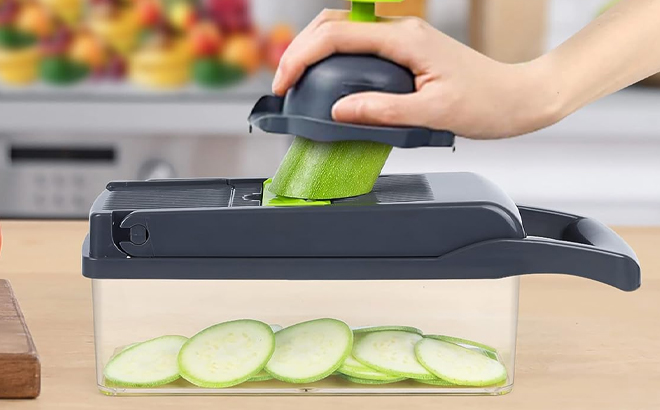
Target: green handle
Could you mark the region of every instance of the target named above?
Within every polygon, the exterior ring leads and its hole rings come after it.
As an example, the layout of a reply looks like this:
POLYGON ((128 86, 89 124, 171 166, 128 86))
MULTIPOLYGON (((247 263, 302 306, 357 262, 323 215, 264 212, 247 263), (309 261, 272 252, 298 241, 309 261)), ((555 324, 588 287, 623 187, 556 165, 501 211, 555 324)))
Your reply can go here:
POLYGON ((377 1, 378 2, 400 2, 404 0, 353 0, 350 14, 349 18, 351 21, 362 22, 375 22, 377 19, 375 11, 377 1))

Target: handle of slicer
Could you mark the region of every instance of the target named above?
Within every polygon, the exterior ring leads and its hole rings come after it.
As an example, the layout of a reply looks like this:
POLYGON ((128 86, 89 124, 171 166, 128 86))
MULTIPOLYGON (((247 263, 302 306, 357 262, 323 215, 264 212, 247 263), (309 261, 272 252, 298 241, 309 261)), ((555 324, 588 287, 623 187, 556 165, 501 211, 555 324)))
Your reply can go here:
POLYGON ((602 250, 626 256, 638 263, 637 256, 631 247, 614 231, 600 222, 589 218, 585 218, 563 213, 535 208, 519 207, 527 235, 531 236, 549 238, 574 243, 593 246, 602 250))
POLYGON ((535 272, 564 273, 584 277, 614 286, 622 290, 631 291, 637 289, 641 284, 641 270, 637 256, 631 247, 615 232, 603 224, 593 219, 547 210, 524 207, 519 207, 527 237, 520 244, 519 252, 523 252, 530 266, 535 268, 535 272))

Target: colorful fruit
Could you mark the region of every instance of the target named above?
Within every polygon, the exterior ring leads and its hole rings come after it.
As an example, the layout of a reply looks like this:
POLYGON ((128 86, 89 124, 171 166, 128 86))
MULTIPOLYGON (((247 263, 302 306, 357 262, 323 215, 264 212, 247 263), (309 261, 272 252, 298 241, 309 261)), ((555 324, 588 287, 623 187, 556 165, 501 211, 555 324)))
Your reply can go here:
POLYGON ((109 45, 112 49, 123 54, 127 54, 133 50, 138 40, 140 28, 138 11, 136 7, 127 7, 122 9, 118 9, 110 16, 95 18, 90 19, 89 25, 93 32, 109 45))
POLYGON ((265 46, 265 57, 266 63, 272 70, 276 70, 284 53, 294 39, 295 35, 294 30, 289 26, 285 24, 281 24, 272 29, 268 35, 265 46))
POLYGON ((70 25, 74 25, 79 21, 83 11, 83 0, 39 0, 44 4, 63 21, 70 25))
POLYGON ((126 77, 127 69, 127 65, 125 60, 121 56, 117 55, 114 55, 109 58, 106 68, 105 66, 105 72, 108 78, 115 80, 120 80, 126 77))
POLYGON ((74 62, 67 58, 62 56, 55 56, 46 58, 40 62, 40 71, 42 79, 47 82, 56 85, 68 85, 79 81, 86 77, 89 72, 89 69, 80 63, 74 62))
POLYGON ((203 0, 203 9, 205 13, 211 20, 222 28, 225 33, 230 33, 247 32, 251 30, 252 26, 249 1, 245 0, 203 0))
POLYGON ((19 31, 11 26, 0 26, 0 48, 11 50, 16 50, 25 48, 31 46, 36 42, 35 38, 31 34, 19 31))
POLYGON ((217 55, 222 45, 223 39, 221 34, 217 28, 211 23, 201 23, 193 27, 189 34, 189 42, 194 56, 199 57, 205 57, 217 55))
POLYGON ((196 13, 192 6, 188 2, 183 0, 180 0, 171 6, 169 13, 169 19, 171 24, 177 29, 182 31, 190 29, 195 23, 197 19, 196 13))
POLYGON ((162 12, 159 0, 139 0, 137 3, 137 12, 138 20, 140 25, 146 27, 151 27, 156 25, 162 18, 162 12))
POLYGON ((220 87, 232 84, 238 81, 244 77, 244 73, 240 68, 219 62, 214 58, 204 58, 195 61, 193 65, 193 76, 196 83, 201 86, 212 88, 220 87))
POLYGON ((34 82, 38 76, 38 64, 40 55, 37 47, 26 47, 7 49, 0 47, 0 82, 13 85, 25 85, 34 82))
POLYGON ((166 89, 177 88, 189 83, 192 59, 188 42, 172 39, 169 44, 163 47, 150 47, 144 48, 133 55, 130 61, 130 69, 129 71, 131 80, 137 84, 151 88, 166 89))
POLYGON ((32 34, 37 37, 42 38, 50 34, 53 28, 53 25, 51 17, 48 13, 41 5, 31 4, 24 7, 19 14, 16 23, 17 28, 21 31, 32 34))
POLYGON ((13 24, 18 16, 20 10, 20 6, 17 0, 6 0, 4 1, 0 1, 0 25, 8 25, 13 24))
POLYGON ((258 70, 261 64, 261 54, 258 40, 255 37, 246 35, 235 35, 229 38, 221 55, 221 60, 226 63, 232 65, 242 68, 246 73, 251 74, 258 70))
POLYGON ((42 53, 46 56, 62 55, 66 53, 70 46, 73 39, 73 36, 70 30, 64 27, 60 27, 52 35, 42 40, 41 45, 42 53))
POLYGON ((77 37, 73 42, 69 51, 69 56, 72 60, 85 65, 94 70, 100 67, 104 64, 106 57, 104 48, 100 41, 94 36, 85 34, 77 37))

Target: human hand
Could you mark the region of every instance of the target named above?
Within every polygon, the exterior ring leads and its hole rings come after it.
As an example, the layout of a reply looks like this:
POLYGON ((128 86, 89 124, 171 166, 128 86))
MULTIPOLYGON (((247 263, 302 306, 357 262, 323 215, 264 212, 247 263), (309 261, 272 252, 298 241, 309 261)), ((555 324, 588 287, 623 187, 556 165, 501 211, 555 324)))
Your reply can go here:
POLYGON ((338 101, 333 107, 332 116, 336 121, 370 125, 395 126, 414 126, 440 130, 449 130, 461 136, 479 139, 500 138, 520 135, 548 126, 560 119, 558 103, 554 97, 556 93, 549 82, 545 67, 535 61, 523 64, 506 64, 492 60, 442 33, 420 19, 414 18, 383 19, 379 24, 348 22, 348 12, 327 9, 304 29, 283 55, 273 83, 273 93, 283 95, 301 76, 307 67, 335 53, 359 53, 374 54, 409 68, 415 76, 416 92, 404 95, 369 92, 350 95, 338 101))

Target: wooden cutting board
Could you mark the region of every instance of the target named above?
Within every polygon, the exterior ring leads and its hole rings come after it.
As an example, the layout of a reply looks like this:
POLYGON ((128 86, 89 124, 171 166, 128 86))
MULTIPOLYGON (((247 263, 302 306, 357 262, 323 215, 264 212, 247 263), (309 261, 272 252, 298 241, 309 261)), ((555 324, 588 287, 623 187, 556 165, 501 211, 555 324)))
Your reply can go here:
POLYGON ((0 280, 0 399, 13 399, 36 398, 40 392, 40 361, 33 341, 9 282, 5 280, 0 280))

